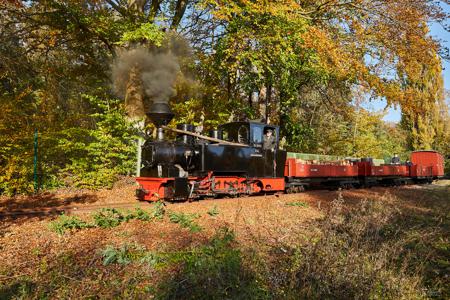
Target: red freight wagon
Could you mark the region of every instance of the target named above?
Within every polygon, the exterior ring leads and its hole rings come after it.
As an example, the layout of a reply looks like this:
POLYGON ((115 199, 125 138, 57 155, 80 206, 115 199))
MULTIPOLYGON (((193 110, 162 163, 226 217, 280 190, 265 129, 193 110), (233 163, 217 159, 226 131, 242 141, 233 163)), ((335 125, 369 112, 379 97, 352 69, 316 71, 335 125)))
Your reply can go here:
POLYGON ((383 177, 388 177, 392 176, 401 177, 408 177, 409 175, 409 167, 405 165, 389 165, 373 166, 374 165, 370 166, 370 170, 368 176, 383 177))
POLYGON ((338 177, 358 177, 358 165, 344 165, 346 166, 328 164, 326 165, 310 164, 306 164, 302 162, 298 162, 293 158, 288 158, 286 164, 285 172, 285 176, 290 177, 299 177, 301 178, 306 177, 315 178, 338 177))
POLYGON ((411 168, 411 177, 444 177, 444 157, 436 151, 429 151, 416 151, 411 154, 411 161, 413 165, 411 168))
POLYGON ((370 177, 409 177, 410 172, 409 171, 409 166, 405 165, 387 165, 375 166, 370 162, 358 162, 359 172, 359 176, 370 177))

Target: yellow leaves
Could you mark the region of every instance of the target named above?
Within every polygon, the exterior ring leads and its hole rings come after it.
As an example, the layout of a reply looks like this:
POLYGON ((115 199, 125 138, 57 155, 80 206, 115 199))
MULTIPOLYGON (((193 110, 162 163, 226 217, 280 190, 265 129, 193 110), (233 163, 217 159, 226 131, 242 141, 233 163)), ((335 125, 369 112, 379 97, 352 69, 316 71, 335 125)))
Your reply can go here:
POLYGON ((360 70, 360 71, 364 69, 357 60, 360 57, 350 57, 343 49, 337 40, 333 40, 327 32, 320 28, 311 26, 306 33, 302 36, 304 41, 304 46, 316 52, 321 60, 318 63, 330 73, 334 74, 339 78, 345 77, 349 76, 353 68, 354 67, 360 70))
POLYGON ((48 43, 50 47, 55 47, 56 44, 59 37, 60 31, 58 30, 51 30, 49 33, 49 39, 48 43))
POLYGON ((213 13, 216 18, 226 21, 230 21, 237 16, 251 18, 251 16, 263 14, 273 16, 277 16, 289 18, 293 20, 300 17, 301 7, 296 1, 290 0, 275 0, 271 1, 265 0, 258 0, 254 1, 244 0, 237 1, 227 0, 223 1, 215 0, 209 0, 205 2, 215 8, 213 13))
POLYGON ((27 87, 15 97, 16 102, 17 101, 21 101, 20 100, 33 92, 32 88, 33 87, 29 86, 27 87))

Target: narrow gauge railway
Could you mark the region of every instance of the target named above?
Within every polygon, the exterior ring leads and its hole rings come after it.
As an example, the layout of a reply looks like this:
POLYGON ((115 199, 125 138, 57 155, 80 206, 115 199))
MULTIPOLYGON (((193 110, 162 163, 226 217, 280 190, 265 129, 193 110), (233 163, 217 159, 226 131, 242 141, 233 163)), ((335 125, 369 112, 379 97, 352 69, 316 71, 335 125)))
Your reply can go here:
POLYGON ((444 177, 444 157, 436 151, 417 151, 412 153, 409 161, 401 163, 396 156, 390 164, 375 164, 371 158, 351 159, 325 162, 307 161, 299 158, 300 154, 285 151, 279 148, 279 126, 255 122, 233 122, 221 125, 208 136, 203 136, 195 132, 194 126, 180 123, 175 130, 167 127, 174 115, 166 103, 154 103, 146 115, 157 126, 157 139, 146 141, 142 148, 141 174, 136 179, 139 184, 136 194, 139 200, 152 201, 167 200, 165 201, 189 200, 207 197, 249 195, 280 192, 293 193, 312 187, 335 188, 369 187, 376 185, 400 185, 414 183, 428 183, 444 177), (177 133, 175 141, 166 140, 164 130, 171 130, 177 133))

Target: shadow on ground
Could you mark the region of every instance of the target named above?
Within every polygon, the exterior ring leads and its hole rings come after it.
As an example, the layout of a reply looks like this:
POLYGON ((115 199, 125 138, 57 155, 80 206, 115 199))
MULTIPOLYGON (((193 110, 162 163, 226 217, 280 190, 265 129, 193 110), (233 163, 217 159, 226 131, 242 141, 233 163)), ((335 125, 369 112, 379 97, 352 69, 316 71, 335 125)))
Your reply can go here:
POLYGON ((37 195, 23 196, 11 197, 4 200, 0 202, 0 212, 14 211, 24 209, 52 208, 55 208, 75 204, 93 203, 97 201, 98 197, 94 193, 83 194, 79 194, 69 197, 62 198, 53 193, 42 193, 37 195))
POLYGON ((82 194, 64 198, 58 198, 54 193, 45 193, 24 197, 12 197, 0 202, 0 236, 4 236, 8 231, 9 227, 12 225, 18 226, 28 221, 33 221, 49 219, 59 215, 64 212, 64 208, 70 205, 79 204, 93 203, 98 200, 98 196, 94 194, 82 194))

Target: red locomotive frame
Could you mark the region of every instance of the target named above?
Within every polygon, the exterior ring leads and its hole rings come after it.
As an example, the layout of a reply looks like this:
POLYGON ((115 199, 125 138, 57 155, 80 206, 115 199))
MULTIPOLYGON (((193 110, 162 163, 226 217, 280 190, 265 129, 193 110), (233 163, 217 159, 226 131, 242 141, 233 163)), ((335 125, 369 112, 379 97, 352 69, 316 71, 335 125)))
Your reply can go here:
MULTIPOLYGON (((205 196, 228 195, 232 196, 258 194, 264 192, 272 192, 283 191, 285 187, 285 183, 284 178, 247 178, 232 176, 214 176, 210 172, 207 177, 202 178, 196 177, 189 177, 188 182, 191 187, 197 185, 195 192, 195 196, 205 196)), ((161 178, 139 177, 135 179, 141 185, 136 194, 140 200, 153 201, 158 201, 162 199, 179 200, 187 200, 184 198, 177 199, 174 195, 174 183, 177 178, 161 178)), ((192 198, 192 192, 188 199, 192 198)))

